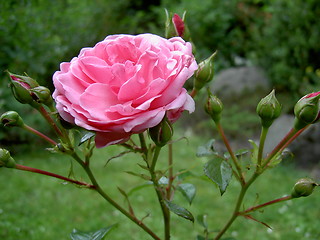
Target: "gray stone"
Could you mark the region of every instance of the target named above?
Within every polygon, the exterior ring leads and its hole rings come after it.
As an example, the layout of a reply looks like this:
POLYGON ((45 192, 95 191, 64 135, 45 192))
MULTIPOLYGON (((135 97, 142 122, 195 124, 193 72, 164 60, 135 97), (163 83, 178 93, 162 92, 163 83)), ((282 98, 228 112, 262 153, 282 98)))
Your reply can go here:
MULTIPOLYGON (((288 146, 289 151, 293 153, 294 157, 294 161, 297 165, 301 167, 308 168, 312 167, 320 163, 320 123, 312 125, 306 130, 296 139, 288 146)), ((294 116, 292 115, 285 114, 276 119, 272 126, 270 127, 267 138, 265 144, 265 153, 270 152, 283 138, 290 130, 293 126, 294 116)))
POLYGON ((270 83, 264 72, 261 68, 257 67, 236 67, 234 68, 230 68, 222 71, 218 73, 215 77, 213 82, 212 82, 210 87, 214 94, 218 95, 221 99, 233 97, 241 97, 243 94, 254 93, 259 89, 265 93, 269 92, 271 88, 270 83))

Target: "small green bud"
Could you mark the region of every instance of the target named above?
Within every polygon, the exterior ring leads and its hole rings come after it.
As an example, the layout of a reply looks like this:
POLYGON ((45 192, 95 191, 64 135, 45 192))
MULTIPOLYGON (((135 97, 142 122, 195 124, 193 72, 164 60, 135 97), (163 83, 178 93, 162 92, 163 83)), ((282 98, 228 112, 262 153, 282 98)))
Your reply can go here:
POLYGON ((8 73, 11 81, 10 86, 12 90, 13 94, 17 101, 18 101, 23 104, 32 104, 33 100, 32 95, 31 97, 30 89, 39 86, 39 84, 33 79, 27 76, 24 76, 13 74, 9 72, 8 73))
POLYGON ((39 103, 44 104, 47 106, 51 106, 53 102, 53 101, 50 90, 47 88, 43 86, 39 86, 29 90, 31 91, 31 95, 34 100, 39 103))
POLYGON ((270 94, 263 98, 261 100, 258 104, 256 110, 257 113, 261 119, 261 123, 263 127, 268 128, 272 125, 273 121, 280 116, 281 110, 281 105, 278 101, 275 96, 275 92, 273 89, 270 94))
POLYGON ((319 185, 312 180, 313 179, 307 178, 301 178, 303 179, 299 179, 297 183, 294 186, 291 195, 294 198, 305 197, 311 195, 313 192, 315 187, 319 185))
POLYGON ((173 135, 173 129, 171 124, 167 117, 164 117, 162 121, 156 126, 149 129, 149 134, 151 138, 157 146, 161 147, 167 144, 171 139, 173 135))
POLYGON ((202 89, 205 85, 211 81, 212 81, 214 74, 214 58, 216 54, 216 52, 214 52, 210 57, 199 63, 197 71, 195 73, 194 87, 197 91, 198 90, 202 89))
POLYGON ((220 99, 214 95, 213 96, 209 90, 208 91, 208 97, 205 106, 205 110, 215 122, 219 122, 221 117, 221 114, 223 110, 223 105, 220 99))
POLYGON ((16 164, 14 160, 11 156, 9 151, 5 149, 0 148, 0 167, 14 168, 16 164))
POLYGON ((303 128, 309 124, 311 124, 317 121, 319 117, 320 103, 319 98, 320 100, 320 92, 315 92, 317 93, 312 93, 305 96, 300 99, 296 104, 294 108, 295 119, 294 122, 294 127, 297 131, 303 128))
POLYGON ((16 126, 19 127, 23 127, 24 125, 24 123, 22 119, 18 113, 14 111, 8 111, 1 115, 0 120, 0 121, 4 126, 8 126, 12 127, 16 126))

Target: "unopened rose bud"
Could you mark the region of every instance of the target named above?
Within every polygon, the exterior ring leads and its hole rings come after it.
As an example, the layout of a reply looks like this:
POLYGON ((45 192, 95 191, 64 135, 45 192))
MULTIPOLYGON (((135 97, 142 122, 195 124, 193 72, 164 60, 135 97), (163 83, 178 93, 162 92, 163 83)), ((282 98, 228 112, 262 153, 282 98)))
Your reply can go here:
POLYGON ((1 115, 0 120, 0 121, 4 126, 15 127, 13 126, 22 127, 24 126, 24 123, 22 119, 18 113, 14 111, 8 111, 1 115))
POLYGON ((167 144, 171 139, 173 135, 173 129, 171 124, 167 117, 163 117, 165 118, 156 126, 149 129, 149 134, 151 138, 157 146, 161 147, 167 144))
POLYGON ((208 97, 205 106, 205 110, 215 122, 219 122, 221 117, 221 114, 223 110, 223 105, 220 99, 214 95, 213 96, 209 90, 208 91, 208 97))
POLYGON ((190 32, 188 27, 185 21, 186 12, 185 11, 182 17, 175 13, 175 14, 170 13, 166 10, 165 9, 166 13, 165 33, 165 37, 168 38, 177 37, 177 36, 181 37, 186 41, 192 42, 191 41, 190 32))
POLYGON ((275 119, 279 117, 281 112, 281 105, 278 101, 275 96, 275 92, 273 89, 270 94, 265 97, 261 99, 257 106, 256 111, 259 116, 260 117, 262 126, 266 128, 269 128, 275 119))
POLYGON ((317 93, 312 93, 305 96, 300 99, 296 104, 294 108, 295 119, 294 123, 294 127, 297 131, 301 129, 309 124, 311 124, 317 121, 319 117, 320 101, 320 92, 315 92, 317 93))
POLYGON ((0 148, 0 167, 14 168, 16 164, 14 160, 11 156, 9 151, 5 149, 0 148))
POLYGON ((312 180, 313 179, 307 178, 303 178, 299 180, 298 181, 294 186, 291 195, 294 198, 305 197, 311 195, 313 192, 315 187, 319 185, 312 180))
POLYGON ((185 29, 185 25, 183 20, 179 15, 175 13, 172 18, 172 22, 175 29, 176 35, 180 37, 183 37, 185 29))
POLYGON ((48 106, 51 106, 53 102, 53 101, 50 90, 47 88, 43 86, 39 86, 29 90, 31 91, 31 95, 34 100, 39 103, 44 104, 48 106))
POLYGON ((211 81, 212 81, 214 74, 214 58, 216 54, 216 52, 214 52, 210 57, 199 63, 197 71, 195 73, 194 88, 198 91, 204 87, 205 85, 211 81))
POLYGON ((24 76, 13 74, 9 72, 8 73, 11 81, 10 84, 14 97, 21 103, 26 104, 31 104, 33 101, 33 99, 30 92, 30 89, 39 86, 39 84, 33 79, 27 76, 24 76))

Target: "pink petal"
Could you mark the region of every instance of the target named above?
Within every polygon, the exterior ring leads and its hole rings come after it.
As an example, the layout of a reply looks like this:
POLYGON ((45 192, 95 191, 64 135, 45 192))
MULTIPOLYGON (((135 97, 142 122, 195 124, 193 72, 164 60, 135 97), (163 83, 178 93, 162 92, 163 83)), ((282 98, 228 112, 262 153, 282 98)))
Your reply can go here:
POLYGON ((124 133, 106 132, 96 132, 95 141, 96 146, 97 148, 101 148, 107 146, 115 144, 123 143, 129 140, 131 134, 129 133, 124 133))

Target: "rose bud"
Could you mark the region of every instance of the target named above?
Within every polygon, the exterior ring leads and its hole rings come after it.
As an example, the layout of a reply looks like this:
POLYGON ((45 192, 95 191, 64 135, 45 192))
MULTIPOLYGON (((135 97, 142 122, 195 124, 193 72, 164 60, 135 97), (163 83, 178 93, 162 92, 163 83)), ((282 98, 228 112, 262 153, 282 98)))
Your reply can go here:
POLYGON ((183 38, 184 40, 192 42, 191 41, 190 32, 185 22, 185 17, 186 13, 185 11, 182 17, 182 19, 178 14, 174 13, 172 17, 172 13, 168 13, 167 9, 166 11, 166 15, 165 34, 166 38, 179 37, 183 38))
POLYGON ((213 96, 209 90, 208 91, 208 97, 205 106, 205 110, 215 122, 219 122, 221 117, 221 114, 223 109, 223 105, 220 99, 214 95, 213 96))
POLYGON ((198 92, 201 88, 205 87, 203 86, 211 81, 212 81, 214 74, 214 58, 216 54, 216 52, 214 52, 210 57, 199 63, 198 68, 198 69, 195 73, 194 87, 198 92))
POLYGON ((269 128, 275 119, 279 117, 281 112, 281 105, 278 101, 275 96, 275 92, 273 89, 270 94, 265 97, 261 99, 257 106, 256 111, 259 116, 260 117, 262 126, 266 128, 269 128))
POLYGON ((15 162, 13 158, 11 156, 9 151, 5 149, 0 148, 0 167, 14 168, 16 163, 15 162))
POLYGON ((307 178, 303 178, 299 180, 298 181, 294 186, 291 195, 294 198, 305 197, 311 195, 314 190, 315 187, 319 185, 312 180, 313 179, 307 178))
POLYGON ((161 147, 167 144, 171 139, 173 135, 173 129, 171 124, 167 117, 164 117, 162 121, 156 126, 149 129, 149 134, 151 138, 157 146, 161 147))
POLYGON ((13 94, 17 101, 18 101, 23 104, 32 104, 33 100, 31 96, 30 89, 39 86, 39 84, 33 79, 27 76, 23 76, 14 74, 8 72, 11 82, 10 86, 12 90, 13 94))
POLYGON ((43 104, 47 106, 51 106, 53 103, 53 101, 50 90, 47 88, 43 86, 39 86, 29 90, 31 91, 31 95, 34 100, 39 103, 43 104))
POLYGON ((320 92, 315 92, 317 93, 312 93, 305 96, 300 99, 296 104, 294 108, 295 119, 294 123, 294 127, 297 131, 303 128, 309 124, 311 124, 317 121, 319 117, 319 106, 320 92))
POLYGON ((12 127, 16 126, 19 127, 23 127, 24 125, 24 123, 22 119, 18 113, 14 111, 8 111, 1 115, 0 120, 0 121, 4 126, 8 126, 12 127))
POLYGON ((182 19, 179 15, 175 13, 173 17, 172 18, 172 22, 175 29, 176 35, 180 37, 183 37, 185 29, 185 25, 183 20, 182 19))

